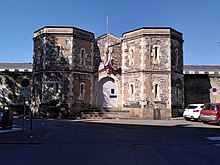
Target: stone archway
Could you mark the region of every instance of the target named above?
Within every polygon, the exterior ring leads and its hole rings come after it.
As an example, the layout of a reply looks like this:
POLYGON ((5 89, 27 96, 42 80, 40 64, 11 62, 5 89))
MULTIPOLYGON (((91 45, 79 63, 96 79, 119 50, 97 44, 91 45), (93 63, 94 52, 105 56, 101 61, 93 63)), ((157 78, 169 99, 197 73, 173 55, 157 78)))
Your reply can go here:
POLYGON ((110 77, 103 77, 99 82, 99 87, 98 104, 100 108, 115 108, 117 107, 118 97, 118 91, 117 84, 116 84, 114 79, 110 77))

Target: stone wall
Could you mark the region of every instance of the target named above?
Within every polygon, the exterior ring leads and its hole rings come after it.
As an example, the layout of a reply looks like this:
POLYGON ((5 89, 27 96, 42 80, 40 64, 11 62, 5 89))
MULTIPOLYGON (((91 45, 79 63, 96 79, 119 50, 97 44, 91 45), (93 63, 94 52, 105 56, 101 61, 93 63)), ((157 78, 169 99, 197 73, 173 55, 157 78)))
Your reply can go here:
POLYGON ((45 27, 35 32, 34 45, 34 74, 33 78, 35 86, 33 91, 34 95, 33 101, 37 107, 42 105, 44 109, 53 103, 55 108, 59 107, 63 111, 61 115, 67 113, 65 115, 77 113, 85 108, 91 107, 94 103, 93 102, 94 97, 92 91, 94 91, 93 82, 96 78, 92 75, 98 70, 99 60, 99 53, 95 42, 94 41, 94 34, 83 30, 72 27, 45 27))
POLYGON ((211 90, 214 85, 211 79, 213 78, 210 79, 209 75, 205 74, 185 74, 184 77, 184 82, 185 91, 184 95, 185 101, 185 108, 188 104, 199 103, 208 103, 212 101, 211 97, 212 93, 211 90))
POLYGON ((20 95, 21 88, 21 83, 22 79, 26 78, 30 80, 31 82, 32 73, 30 72, 26 72, 17 70, 12 72, 8 70, 5 70, 0 72, 0 108, 4 108, 7 109, 12 108, 14 111, 14 113, 22 114, 23 110, 24 101, 22 97, 20 95))

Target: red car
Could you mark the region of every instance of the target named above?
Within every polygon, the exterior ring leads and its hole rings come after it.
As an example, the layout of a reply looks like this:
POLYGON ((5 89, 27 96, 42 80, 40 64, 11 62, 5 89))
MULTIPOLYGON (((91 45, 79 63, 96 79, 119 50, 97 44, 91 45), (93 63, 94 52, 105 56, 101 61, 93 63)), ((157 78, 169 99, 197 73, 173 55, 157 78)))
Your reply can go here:
POLYGON ((208 123, 213 123, 220 124, 220 103, 207 103, 207 105, 206 103, 200 113, 200 121, 202 121, 202 122, 207 124, 208 123))

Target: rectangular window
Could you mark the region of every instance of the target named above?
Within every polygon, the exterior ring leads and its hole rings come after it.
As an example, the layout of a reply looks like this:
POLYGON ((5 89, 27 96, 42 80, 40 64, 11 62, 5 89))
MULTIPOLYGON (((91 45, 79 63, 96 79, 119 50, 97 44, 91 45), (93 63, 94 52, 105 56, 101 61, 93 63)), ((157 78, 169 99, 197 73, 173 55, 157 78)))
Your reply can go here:
POLYGON ((156 60, 158 57, 158 47, 156 47, 154 48, 155 52, 154 51, 155 56, 154 59, 156 60))
POLYGON ((57 46, 57 55, 59 58, 60 50, 60 46, 57 46))
POLYGON ((111 94, 114 94, 115 92, 115 90, 113 89, 111 89, 111 94))
MULTIPOLYGON (((60 83, 56 82, 53 84, 54 90, 54 94, 57 94, 59 91, 59 84, 60 83)), ((52 85, 52 84, 51 83, 51 85, 52 85)))
POLYGON ((155 84, 155 99, 157 97, 158 93, 158 84, 155 84))

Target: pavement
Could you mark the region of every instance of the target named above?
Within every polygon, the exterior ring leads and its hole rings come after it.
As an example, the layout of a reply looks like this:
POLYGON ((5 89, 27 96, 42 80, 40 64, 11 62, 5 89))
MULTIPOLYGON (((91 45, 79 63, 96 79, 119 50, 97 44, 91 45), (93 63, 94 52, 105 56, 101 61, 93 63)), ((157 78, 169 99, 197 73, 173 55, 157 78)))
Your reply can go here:
MULTIPOLYGON (((34 129, 30 130, 30 120, 28 119, 25 120, 25 127, 23 130, 23 119, 19 118, 18 119, 14 119, 13 128, 10 130, 0 130, 0 144, 34 144, 43 143, 39 141, 37 137, 39 137, 45 134, 45 132, 48 132, 46 125, 44 125, 45 122, 53 119, 33 119, 33 128, 34 129)), ((209 125, 203 124, 200 122, 193 122, 187 121, 180 117, 181 118, 177 118, 170 120, 143 120, 115 119, 90 119, 70 120, 65 120, 68 121, 72 122, 99 123, 103 123, 120 124, 139 125, 160 126, 174 126, 193 127, 195 126, 200 127, 212 127, 212 125, 211 126, 209 125)))
POLYGON ((39 130, 41 129, 39 126, 32 130, 30 130, 30 120, 28 119, 25 120, 25 126, 23 129, 23 119, 21 118, 16 118, 13 120, 13 124, 12 129, 5 129, 7 130, 0 129, 0 144, 28 144, 39 143, 34 139, 33 138, 33 134, 38 134, 39 130))

